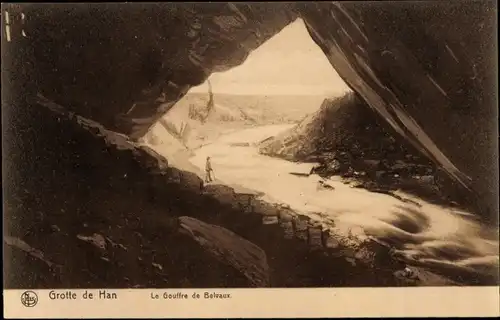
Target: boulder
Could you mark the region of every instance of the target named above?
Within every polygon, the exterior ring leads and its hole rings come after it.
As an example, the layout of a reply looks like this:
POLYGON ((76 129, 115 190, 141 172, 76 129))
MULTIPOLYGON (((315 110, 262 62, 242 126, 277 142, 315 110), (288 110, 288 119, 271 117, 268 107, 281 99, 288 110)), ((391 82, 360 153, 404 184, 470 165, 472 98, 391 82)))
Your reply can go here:
POLYGON ((192 217, 183 216, 179 218, 179 231, 196 241, 200 246, 220 261, 234 268, 243 274, 248 280, 250 285, 256 287, 266 287, 270 286, 269 269, 265 252, 260 248, 249 241, 222 227, 205 223, 192 217))

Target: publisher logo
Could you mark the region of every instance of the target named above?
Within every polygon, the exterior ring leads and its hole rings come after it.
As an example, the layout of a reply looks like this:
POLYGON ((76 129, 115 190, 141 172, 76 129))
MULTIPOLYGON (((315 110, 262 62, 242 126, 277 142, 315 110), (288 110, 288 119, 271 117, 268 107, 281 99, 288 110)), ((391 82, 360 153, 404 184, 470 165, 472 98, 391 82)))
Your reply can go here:
POLYGON ((34 307, 38 302, 38 297, 36 293, 32 291, 25 291, 21 296, 21 303, 26 307, 34 307))

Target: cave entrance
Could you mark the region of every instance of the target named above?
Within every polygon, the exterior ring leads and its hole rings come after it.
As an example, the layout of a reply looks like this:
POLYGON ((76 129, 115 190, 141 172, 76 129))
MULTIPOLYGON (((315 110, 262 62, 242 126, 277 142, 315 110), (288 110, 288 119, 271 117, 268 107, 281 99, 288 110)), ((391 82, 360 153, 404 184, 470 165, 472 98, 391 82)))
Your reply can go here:
MULTIPOLYGON (((207 157, 212 157, 217 176, 223 184, 240 185, 269 194, 279 194, 288 179, 276 178, 276 186, 270 189, 261 190, 258 176, 277 172, 286 176, 290 174, 318 179, 319 190, 330 187, 330 179, 340 177, 343 181, 371 191, 386 193, 401 189, 436 203, 448 203, 449 199, 442 195, 436 183, 436 168, 433 163, 401 138, 371 110, 361 97, 354 93, 339 75, 323 51, 308 31, 304 20, 299 17, 249 54, 243 63, 227 71, 212 73, 204 83, 191 89, 150 128, 142 141, 169 159, 174 166, 192 171, 204 177, 207 157), (274 170, 266 171, 274 165, 274 170)), ((300 194, 304 190, 297 188, 296 193, 300 194)), ((284 196, 285 201, 292 201, 284 196)))
POLYGON ((270 135, 279 130, 279 126, 286 128, 296 124, 319 109, 325 99, 344 95, 351 91, 334 69, 323 52, 310 36, 302 19, 298 18, 252 52, 243 64, 224 72, 213 73, 203 84, 193 88, 152 127, 143 139, 147 143, 160 152, 171 157, 183 152, 193 152, 197 149, 213 142, 225 135, 250 128, 265 127, 270 131, 270 135), (275 130, 270 129, 271 124, 275 126, 275 130))

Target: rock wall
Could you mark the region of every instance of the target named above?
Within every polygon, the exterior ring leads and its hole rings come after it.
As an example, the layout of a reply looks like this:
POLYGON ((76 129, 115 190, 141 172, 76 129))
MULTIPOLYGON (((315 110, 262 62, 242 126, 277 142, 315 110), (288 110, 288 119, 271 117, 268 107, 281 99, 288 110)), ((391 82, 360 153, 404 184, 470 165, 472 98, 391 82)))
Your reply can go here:
MULTIPOLYGON (((26 19, 22 28, 29 37, 33 55, 24 57, 37 65, 32 71, 32 77, 38 80, 38 90, 46 96, 87 118, 94 119, 108 128, 137 138, 143 136, 151 125, 188 91, 190 87, 203 83, 211 72, 223 71, 242 63, 250 52, 291 22, 296 15, 290 9, 292 5, 285 5, 285 11, 280 4, 185 3, 181 4, 168 3, 144 4, 67 4, 58 5, 44 4, 33 4, 9 5, 11 21, 20 23, 20 12, 25 13, 26 19)), ((12 33, 12 45, 23 39, 20 27, 12 33)))
POLYGON ((312 157, 319 151, 335 151, 335 148, 342 143, 343 138, 352 133, 355 135, 356 130, 368 124, 374 120, 374 115, 364 103, 355 93, 351 92, 339 98, 325 99, 322 103, 318 111, 306 117, 296 126, 271 139, 261 142, 259 151, 264 154, 279 156, 292 161, 316 161, 312 157))
POLYGON ((378 192, 389 193, 400 189, 423 198, 430 202, 448 205, 458 204, 467 210, 474 210, 467 192, 440 170, 437 165, 424 156, 375 114, 356 93, 351 92, 341 97, 324 100, 319 110, 302 121, 296 126, 274 137, 267 139, 260 144, 259 153, 282 158, 292 161, 313 162, 320 163, 311 171, 324 177, 342 176, 345 183, 354 183, 355 186, 378 192))
POLYGON ((323 50, 338 73, 381 117, 403 136, 446 171, 450 176, 472 192, 478 212, 494 221, 498 220, 498 172, 496 164, 498 156, 496 113, 496 61, 495 18, 496 4, 492 1, 472 2, 421 1, 417 2, 401 2, 389 5, 383 2, 349 3, 327 3, 303 4, 300 11, 314 39, 323 50))
POLYGON ((118 135, 105 140, 102 129, 94 123, 75 116, 70 119, 37 105, 29 105, 18 100, 15 104, 8 103, 3 106, 10 111, 4 142, 5 151, 4 164, 9 169, 4 184, 4 235, 3 245, 6 258, 4 265, 4 287, 9 288, 100 288, 105 287, 128 288, 151 287, 251 287, 251 281, 229 263, 215 258, 211 252, 202 248, 193 240, 177 232, 177 220, 170 214, 177 207, 169 207, 168 202, 158 203, 156 199, 175 195, 174 189, 166 182, 163 188, 154 188, 156 176, 147 174, 147 169, 157 173, 166 167, 163 160, 153 157, 148 150, 131 147, 126 138, 118 135))

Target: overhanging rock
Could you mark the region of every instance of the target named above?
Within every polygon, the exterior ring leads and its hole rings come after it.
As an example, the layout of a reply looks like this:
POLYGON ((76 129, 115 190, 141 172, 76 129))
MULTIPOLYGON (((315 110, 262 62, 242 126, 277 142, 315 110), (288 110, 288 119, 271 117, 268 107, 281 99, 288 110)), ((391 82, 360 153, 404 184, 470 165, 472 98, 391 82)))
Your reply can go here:
MULTIPOLYGON (((31 76, 37 79, 38 90, 45 96, 61 105, 72 106, 74 112, 99 122, 108 128, 138 138, 145 134, 148 129, 193 86, 203 83, 212 72, 224 71, 241 64, 252 51, 296 18, 291 5, 274 4, 188 3, 181 4, 167 3, 145 4, 102 4, 12 5, 10 10, 13 23, 21 24, 19 17, 21 11, 28 17, 22 27, 29 36, 28 42, 33 51, 32 59, 35 66, 31 76)), ((14 45, 23 39, 19 27, 12 37, 14 45)))
POLYGON ((338 73, 375 111, 398 132, 439 165, 466 189, 470 189, 481 202, 482 209, 495 216, 497 183, 498 177, 495 163, 497 156, 495 118, 495 60, 493 56, 495 49, 495 4, 489 1, 479 2, 402 2, 390 5, 378 3, 320 3, 303 5, 301 12, 313 38, 323 50, 338 73))

